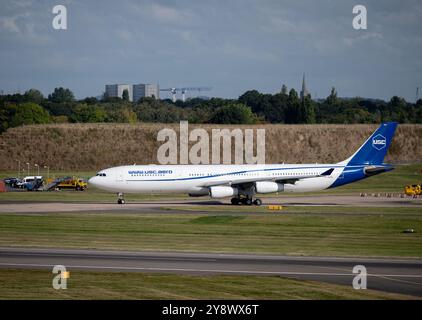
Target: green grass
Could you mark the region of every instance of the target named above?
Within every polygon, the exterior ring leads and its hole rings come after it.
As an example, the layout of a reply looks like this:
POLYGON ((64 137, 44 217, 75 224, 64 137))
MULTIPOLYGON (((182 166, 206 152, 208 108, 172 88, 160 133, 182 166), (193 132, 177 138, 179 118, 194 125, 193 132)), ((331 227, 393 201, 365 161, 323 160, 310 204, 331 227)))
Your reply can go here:
POLYGON ((209 215, 205 214, 142 214, 115 212, 111 214, 95 213, 0 214, 0 246, 56 247, 69 248, 82 248, 171 251, 260 253, 300 255, 345 256, 371 256, 422 257, 422 211, 418 208, 350 208, 328 207, 290 207, 280 213, 261 213, 244 215, 237 213, 229 213, 209 215), (408 228, 413 228, 416 232, 412 234, 401 233, 408 228))
MULTIPOLYGON (((395 170, 372 177, 344 186, 319 192, 309 193, 285 194, 287 196, 316 195, 327 194, 358 194, 362 192, 372 193, 383 192, 403 192, 404 186, 410 184, 421 183, 422 179, 421 171, 422 164, 415 164, 413 165, 403 165, 397 166, 395 170)), ((93 201, 116 202, 116 195, 112 193, 108 193, 94 188, 89 188, 85 191, 81 192, 72 191, 30 192, 14 192, 0 193, 0 202, 5 201, 83 201, 93 201)), ((128 202, 132 201, 155 200, 190 199, 186 194, 126 194, 125 198, 128 202)), ((92 172, 58 172, 52 172, 51 176, 75 176, 88 178, 96 173, 92 172)), ((0 172, 0 178, 12 176, 16 176, 16 173, 10 172, 0 172)), ((278 195, 272 194, 260 195, 261 198, 278 196, 282 198, 284 194, 282 192, 278 195)), ((210 199, 204 196, 203 200, 210 199)))
MULTIPOLYGON (((180 213, 188 211, 188 212, 207 213, 223 214, 227 213, 231 214, 254 213, 263 213, 282 214, 307 213, 317 213, 325 215, 333 214, 344 215, 344 214, 351 215, 371 214, 370 213, 385 215, 384 214, 397 214, 397 207, 381 207, 375 206, 371 207, 357 206, 342 206, 338 205, 328 206, 314 206, 310 205, 302 206, 298 205, 290 206, 281 206, 282 210, 270 210, 267 205, 259 206, 251 206, 215 205, 188 205, 179 207, 175 206, 163 206, 161 209, 174 212, 175 213, 180 212, 180 213)), ((409 214, 421 215, 422 209, 422 202, 418 201, 413 202, 409 202, 407 207, 401 208, 400 209, 409 214)))
POLYGON ((203 216, 190 220, 189 223, 196 224, 223 224, 230 223, 237 220, 242 220, 246 217, 242 216, 228 215, 229 216, 220 215, 218 216, 203 216))
POLYGON ((107 272, 89 272, 71 271, 67 290, 54 290, 51 285, 53 277, 51 270, 34 270, 0 269, 0 299, 407 299, 415 297, 369 290, 355 290, 350 286, 345 286, 309 281, 296 280, 273 276, 226 276, 222 275, 210 276, 193 276, 185 275, 107 272))

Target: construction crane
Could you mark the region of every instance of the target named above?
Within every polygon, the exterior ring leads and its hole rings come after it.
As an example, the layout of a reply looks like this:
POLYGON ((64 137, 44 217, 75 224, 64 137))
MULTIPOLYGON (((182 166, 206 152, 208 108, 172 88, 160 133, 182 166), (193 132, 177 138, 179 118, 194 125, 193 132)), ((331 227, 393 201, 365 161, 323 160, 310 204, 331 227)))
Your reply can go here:
POLYGON ((176 102, 176 94, 177 92, 181 92, 182 94, 182 101, 185 102, 186 98, 186 93, 189 91, 199 91, 197 92, 205 91, 209 91, 213 88, 211 87, 183 87, 179 88, 172 88, 160 89, 160 91, 169 91, 172 96, 172 101, 175 102, 176 102))

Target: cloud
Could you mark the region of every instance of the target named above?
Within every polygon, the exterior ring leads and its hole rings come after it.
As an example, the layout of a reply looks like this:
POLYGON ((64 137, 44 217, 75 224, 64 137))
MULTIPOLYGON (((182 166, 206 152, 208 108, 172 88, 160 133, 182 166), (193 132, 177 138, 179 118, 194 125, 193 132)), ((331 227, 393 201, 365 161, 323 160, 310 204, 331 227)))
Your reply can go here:
POLYGON ((122 40, 127 41, 132 41, 134 38, 132 32, 129 32, 131 31, 120 29, 122 30, 118 30, 115 32, 117 37, 122 40))
POLYGON ((32 5, 32 1, 30 0, 16 0, 12 2, 15 3, 13 4, 17 7, 23 8, 30 7, 32 5))
POLYGON ((422 5, 416 0, 405 0, 405 4, 392 0, 368 1, 368 30, 355 31, 352 27, 354 1, 272 0, 218 0, 210 2, 194 0, 140 0, 102 1, 100 6, 94 1, 60 0, 68 8, 68 31, 54 31, 51 26, 52 16, 51 9, 57 2, 49 0, 1 0, 0 21, 0 69, 3 75, 0 79, 0 87, 6 89, 25 80, 29 87, 51 88, 60 83, 68 83, 77 96, 92 95, 107 82, 124 81, 155 81, 164 84, 178 85, 192 81, 214 85, 213 95, 233 97, 247 89, 255 87, 267 92, 285 83, 290 87, 298 85, 303 71, 313 80, 312 91, 325 92, 334 84, 343 90, 342 94, 387 97, 391 94, 387 87, 396 87, 399 80, 410 88, 420 82, 422 37, 420 33, 422 26, 422 5), (385 79, 386 86, 379 86, 377 82, 379 78, 385 79), (403 73, 401 78, 391 77, 399 71, 403 73), (367 77, 362 80, 361 73, 364 68, 367 77))
POLYGON ((8 17, 0 17, 0 36, 6 41, 18 42, 22 44, 30 44, 40 46, 45 45, 51 42, 51 37, 45 32, 41 32, 39 27, 36 23, 34 18, 32 14, 28 12, 18 14, 8 17))
POLYGON ((176 22, 180 21, 185 18, 185 14, 174 8, 157 4, 153 4, 150 8, 152 15, 158 19, 164 21, 172 22, 176 22))
POLYGON ((359 44, 366 41, 381 40, 383 39, 383 35, 380 33, 376 32, 372 32, 358 31, 359 32, 357 36, 353 37, 344 37, 342 40, 345 45, 350 47, 355 45, 359 43, 359 44))
POLYGON ((140 14, 145 18, 151 19, 157 22, 163 23, 180 24, 185 24, 191 21, 193 17, 191 10, 188 8, 184 8, 180 9, 175 7, 170 6, 156 3, 139 3, 135 4, 132 4, 131 7, 137 14, 140 14))
POLYGON ((14 33, 20 33, 20 30, 17 24, 16 25, 16 20, 17 16, 13 17, 0 17, 0 30, 3 31, 14 33))

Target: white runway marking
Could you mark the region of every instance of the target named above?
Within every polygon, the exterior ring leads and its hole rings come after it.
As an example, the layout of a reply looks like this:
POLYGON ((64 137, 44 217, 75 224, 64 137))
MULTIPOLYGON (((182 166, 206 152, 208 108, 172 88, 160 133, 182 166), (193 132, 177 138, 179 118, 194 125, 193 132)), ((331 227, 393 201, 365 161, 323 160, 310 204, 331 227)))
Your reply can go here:
MULTIPOLYGON (((284 271, 286 272, 268 271, 258 271, 236 270, 203 269, 175 268, 158 268, 136 267, 121 267, 101 266, 67 265, 68 268, 93 269, 125 270, 134 270, 157 271, 167 271, 190 272, 200 272, 223 273, 267 274, 286 275, 304 275, 327 276, 356 276, 356 274, 350 273, 322 273, 300 272, 292 272, 284 271)), ((53 267, 53 264, 34 264, 4 263, 0 263, 1 266, 14 267, 53 267)), ((372 274, 368 273, 367 276, 380 277, 391 277, 414 278, 422 278, 422 275, 396 274, 372 274)))

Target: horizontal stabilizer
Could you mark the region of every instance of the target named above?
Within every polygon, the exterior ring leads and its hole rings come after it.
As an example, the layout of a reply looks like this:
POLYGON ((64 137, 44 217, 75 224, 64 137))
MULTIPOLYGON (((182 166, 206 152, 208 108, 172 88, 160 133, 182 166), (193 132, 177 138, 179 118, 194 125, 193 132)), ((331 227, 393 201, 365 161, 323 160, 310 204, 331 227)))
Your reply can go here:
POLYGON ((334 168, 330 168, 332 169, 329 169, 326 171, 320 174, 322 175, 319 176, 327 176, 331 175, 334 170, 334 168))
POLYGON ((391 165, 385 165, 381 166, 369 166, 364 168, 364 172, 366 176, 370 176, 385 172, 390 171, 394 169, 391 165))

